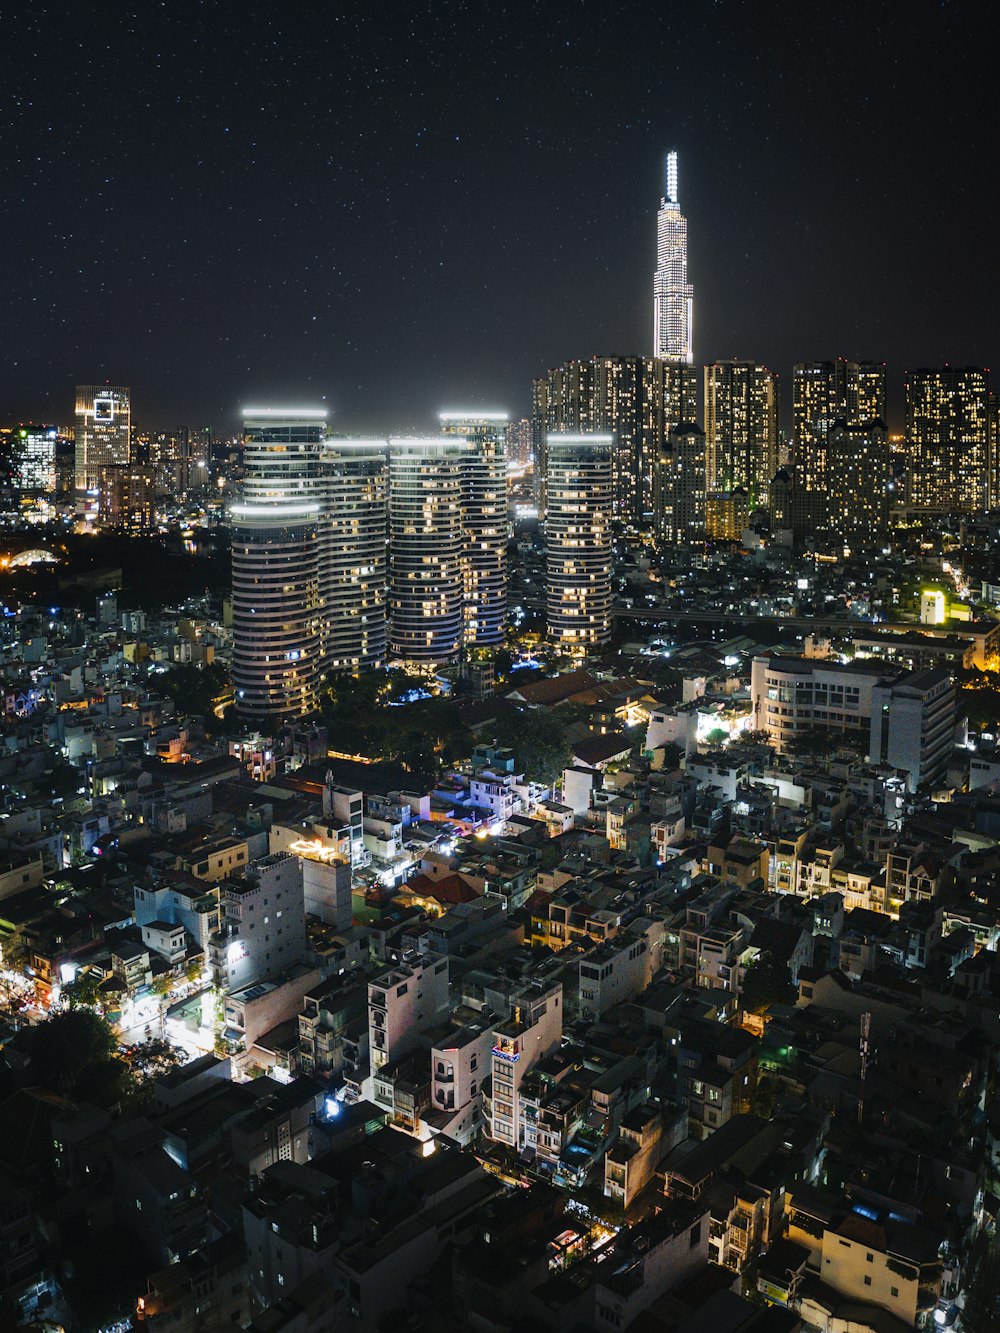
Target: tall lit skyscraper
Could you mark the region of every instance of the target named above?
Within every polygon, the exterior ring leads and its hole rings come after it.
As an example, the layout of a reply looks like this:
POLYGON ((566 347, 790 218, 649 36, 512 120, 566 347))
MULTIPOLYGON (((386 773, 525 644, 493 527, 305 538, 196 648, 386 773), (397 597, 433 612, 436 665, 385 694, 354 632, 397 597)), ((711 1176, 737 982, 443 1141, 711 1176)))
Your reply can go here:
POLYGON ((75 413, 75 483, 78 490, 94 489, 100 484, 100 469, 108 466, 129 464, 131 435, 130 392, 127 387, 105 385, 77 386, 75 413))
POLYGON ((777 465, 778 431, 778 377, 766 367, 751 362, 731 360, 718 362, 705 368, 705 423, 707 484, 710 491, 727 492, 740 488, 747 492, 751 508, 766 501, 768 487, 777 465))
POLYGON ((657 534, 664 542, 677 544, 703 538, 706 530, 706 451, 705 434, 695 422, 681 423, 669 433, 658 461, 657 478, 657 534))
POLYGON ((582 655, 603 645, 610 638, 612 597, 611 588, 612 560, 611 525, 613 503, 612 476, 613 436, 606 434, 553 434, 546 438, 546 590, 548 631, 551 641, 566 652, 582 655))
POLYGON ((654 276, 654 328, 653 357, 692 364, 693 360, 693 288, 688 281, 687 258, 687 221, 679 209, 677 152, 671 151, 666 158, 665 192, 660 204, 657 221, 657 266, 654 276))
POLYGON ((778 468, 770 486, 768 507, 772 533, 776 535, 783 533, 789 535, 792 546, 797 550, 826 522, 827 504, 827 494, 806 489, 801 476, 793 464, 778 468))
POLYGON ((505 638, 507 607, 507 551, 508 519, 507 442, 508 418, 506 413, 478 413, 471 411, 452 411, 439 414, 443 435, 465 439, 470 446, 462 460, 463 486, 461 522, 463 534, 462 566, 464 593, 464 642, 469 646, 487 647, 501 644, 505 638))
POLYGON ((40 432, 23 430, 18 433, 14 474, 14 485, 20 489, 50 492, 56 490, 56 453, 58 434, 55 427, 40 432))
POLYGON ((327 439, 320 450, 323 491, 323 657, 328 671, 348 672, 384 663, 386 656, 387 509, 388 445, 385 439, 327 439))
POLYGON ((101 527, 136 534, 149 530, 154 526, 155 510, 155 480, 153 468, 147 464, 131 463, 123 466, 113 465, 100 469, 98 482, 97 515, 101 527))
POLYGON ((834 421, 826 436, 828 471, 828 521, 839 533, 847 545, 855 549, 879 545, 885 539, 888 523, 889 450, 887 430, 882 420, 872 419, 862 424, 849 424, 843 420, 834 421))
POLYGON ((507 446, 508 466, 518 469, 526 469, 532 465, 534 456, 532 441, 532 422, 528 417, 508 423, 507 446))
POLYGON ((323 409, 248 409, 244 414, 244 478, 240 500, 231 506, 233 609, 233 680, 238 708, 248 717, 264 722, 308 714, 315 709, 324 659, 324 575, 323 526, 324 492, 319 455, 326 428, 323 409))
POLYGON ((405 660, 432 663, 452 662, 459 654, 464 633, 463 528, 462 523, 466 459, 472 447, 463 437, 397 438, 389 440, 389 625, 390 655, 405 660))
POLYGON ((646 523, 654 511, 654 473, 668 432, 681 422, 695 418, 697 403, 697 373, 694 367, 653 358, 596 356, 587 361, 572 361, 551 370, 533 384, 533 434, 542 452, 537 467, 544 474, 544 443, 550 433, 599 431, 613 435, 612 463, 615 513, 624 523, 646 523))
POLYGON ((989 452, 988 371, 978 367, 945 367, 938 369, 921 368, 907 373, 905 387, 906 444, 910 471, 908 490, 910 503, 918 507, 947 511, 973 512, 985 508, 989 502, 989 452))
POLYGON ((827 435, 834 422, 842 420, 852 427, 886 419, 886 386, 885 363, 871 361, 855 362, 840 358, 835 361, 810 361, 795 364, 792 377, 793 460, 802 483, 808 491, 826 493, 828 486, 826 455, 827 435))

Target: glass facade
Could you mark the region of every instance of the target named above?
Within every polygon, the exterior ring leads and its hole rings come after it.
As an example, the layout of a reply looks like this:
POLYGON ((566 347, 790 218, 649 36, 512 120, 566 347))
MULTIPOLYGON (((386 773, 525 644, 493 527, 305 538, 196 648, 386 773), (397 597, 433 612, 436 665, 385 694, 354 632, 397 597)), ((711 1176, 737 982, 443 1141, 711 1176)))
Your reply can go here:
POLYGON ((131 433, 130 392, 127 387, 103 385, 77 386, 75 410, 75 485, 78 490, 94 489, 99 485, 101 469, 110 466, 122 466, 130 463, 130 439, 131 433))

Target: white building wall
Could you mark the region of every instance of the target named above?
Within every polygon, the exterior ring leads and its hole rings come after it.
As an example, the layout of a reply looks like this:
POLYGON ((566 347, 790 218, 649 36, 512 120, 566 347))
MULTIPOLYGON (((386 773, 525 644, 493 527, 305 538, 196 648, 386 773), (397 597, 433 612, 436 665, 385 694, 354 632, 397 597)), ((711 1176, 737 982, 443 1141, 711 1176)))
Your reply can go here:
POLYGON ((492 1118, 487 1130, 491 1137, 512 1147, 524 1148, 526 1143, 519 1138, 518 1126, 524 1122, 520 1114, 520 1087, 526 1075, 535 1063, 556 1047, 562 1037, 562 985, 557 983, 538 997, 525 997, 515 1004, 515 1019, 493 1030, 491 1076, 492 1118))
POLYGON ((368 985, 369 1014, 369 1039, 373 1072, 414 1048, 420 1033, 442 1021, 447 1015, 449 1004, 448 979, 448 959, 435 958, 425 961, 410 957, 405 963, 390 969, 368 985))
POLYGON ((230 931, 225 946, 223 988, 230 991, 244 988, 259 980, 279 974, 300 960, 305 947, 305 920, 302 872, 298 858, 280 852, 261 859, 249 867, 245 878, 225 887, 224 924, 230 931))

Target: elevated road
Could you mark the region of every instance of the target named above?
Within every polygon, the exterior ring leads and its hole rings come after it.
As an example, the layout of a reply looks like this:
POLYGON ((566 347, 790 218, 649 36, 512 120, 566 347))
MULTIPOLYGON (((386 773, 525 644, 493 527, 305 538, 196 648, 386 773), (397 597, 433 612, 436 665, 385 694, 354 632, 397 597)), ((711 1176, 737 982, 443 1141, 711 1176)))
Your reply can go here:
MULTIPOLYGON (((749 626, 763 622, 797 631, 835 636, 914 632, 930 638, 973 638, 982 636, 993 626, 992 622, 962 622, 945 627, 925 625, 915 621, 871 621, 819 615, 787 617, 748 612, 660 607, 630 608, 615 606, 611 612, 613 618, 620 621, 633 621, 651 625, 666 625, 749 626)), ((516 598, 517 604, 532 610, 545 612, 545 598, 516 598)))

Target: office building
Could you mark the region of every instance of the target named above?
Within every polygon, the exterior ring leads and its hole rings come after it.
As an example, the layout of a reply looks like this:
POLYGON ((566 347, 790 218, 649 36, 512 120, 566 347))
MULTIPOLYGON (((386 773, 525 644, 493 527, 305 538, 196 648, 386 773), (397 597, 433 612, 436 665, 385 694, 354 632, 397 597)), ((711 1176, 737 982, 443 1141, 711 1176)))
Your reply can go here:
POLYGON ((801 734, 816 731, 828 733, 832 744, 839 738, 860 745, 868 738, 871 723, 873 690, 893 669, 878 661, 844 664, 804 658, 768 655, 754 658, 751 671, 751 699, 754 729, 768 732, 771 742, 780 753, 785 753, 801 734))
POLYGON ((507 488, 507 413, 451 412, 440 413, 441 428, 444 435, 465 439, 470 446, 463 457, 462 529, 463 533, 462 567, 464 594, 464 643, 470 647, 493 647, 503 643, 506 630, 508 515, 507 488))
POLYGON ((706 449, 705 434, 696 423, 680 423, 667 437, 657 466, 655 515, 657 536, 665 543, 676 544, 704 538, 706 529, 706 449))
POLYGON ((827 521, 849 547, 854 548, 883 544, 888 528, 888 492, 889 470, 888 437, 884 422, 877 420, 852 425, 838 419, 828 431, 826 441, 828 465, 827 521))
POLYGON ((244 415, 244 477, 240 499, 229 508, 232 530, 233 680, 238 708, 249 717, 266 722, 314 712, 324 660, 324 610, 322 596, 326 576, 323 534, 325 494, 320 464, 320 447, 326 432, 324 409, 248 409, 244 415))
POLYGON ((653 357, 693 364, 693 289, 688 280, 687 257, 687 219, 681 214, 679 205, 677 152, 667 154, 664 192, 657 218, 657 265, 654 277, 654 328, 653 357))
POLYGON ((826 443, 828 432, 836 421, 842 420, 850 426, 862 425, 872 420, 886 421, 885 383, 885 363, 866 361, 859 362, 840 359, 802 362, 794 365, 792 375, 793 461, 806 490, 821 493, 827 489, 826 443))
POLYGON ((544 443, 549 434, 604 432, 613 436, 612 466, 615 512, 626 524, 648 523, 655 507, 654 476, 667 433, 681 422, 693 420, 697 409, 697 370, 693 367, 650 357, 594 357, 587 361, 572 361, 553 369, 534 382, 532 428, 538 451, 541 499, 544 508, 544 443))
POLYGON ((933 782, 944 776, 953 751, 956 708, 956 691, 954 681, 948 672, 938 667, 912 671, 896 680, 881 683, 873 690, 870 753, 872 763, 885 763, 906 774, 907 789, 912 793, 923 783, 933 782))
POLYGON ((611 597, 612 437, 605 434, 575 434, 549 435, 546 441, 547 476, 546 481, 547 506, 545 520, 546 554, 546 593, 548 633, 555 645, 568 652, 583 654, 607 643, 611 628, 611 597))
POLYGON ((769 484, 777 465, 778 441, 778 377, 767 368, 752 362, 730 360, 717 362, 705 368, 705 432, 707 485, 713 491, 729 492, 738 488, 747 492, 751 509, 765 502, 769 484))
POLYGON ((914 792, 919 784, 936 781, 944 772, 952 752, 956 702, 955 684, 948 673, 936 667, 908 672, 876 658, 848 664, 806 658, 765 655, 754 658, 751 673, 751 702, 755 729, 768 732, 771 744, 781 753, 824 732, 833 746, 841 740, 866 749, 871 763, 890 765, 906 775, 908 789, 914 792))
POLYGON ((389 440, 389 652, 394 659, 431 664, 453 661, 458 657, 463 642, 465 617, 463 506, 466 484, 466 460, 473 446, 459 436, 389 440))
POLYGON ((387 652, 386 612, 388 443, 381 439, 363 440, 327 439, 320 449, 323 516, 321 532, 323 551, 321 591, 323 605, 322 650, 325 668, 338 673, 384 664, 387 652))
POLYGON ((193 490, 206 487, 210 481, 211 433, 207 428, 194 430, 184 427, 175 431, 153 433, 138 441, 140 448, 139 461, 148 463, 154 467, 158 486, 165 494, 178 498, 193 490))
POLYGON ((908 371, 905 384, 906 445, 909 461, 908 499, 912 507, 948 512, 977 512, 990 503, 989 489, 988 372, 980 367, 943 367, 908 371))
POLYGON ((130 460, 131 417, 130 412, 130 391, 126 386, 77 386, 75 413, 75 485, 78 490, 84 491, 98 487, 100 469, 107 466, 128 464, 130 460))
POLYGON ((42 431, 19 430, 16 448, 16 459, 14 471, 14 485, 21 490, 51 492, 56 489, 56 464, 57 432, 55 428, 42 431))

